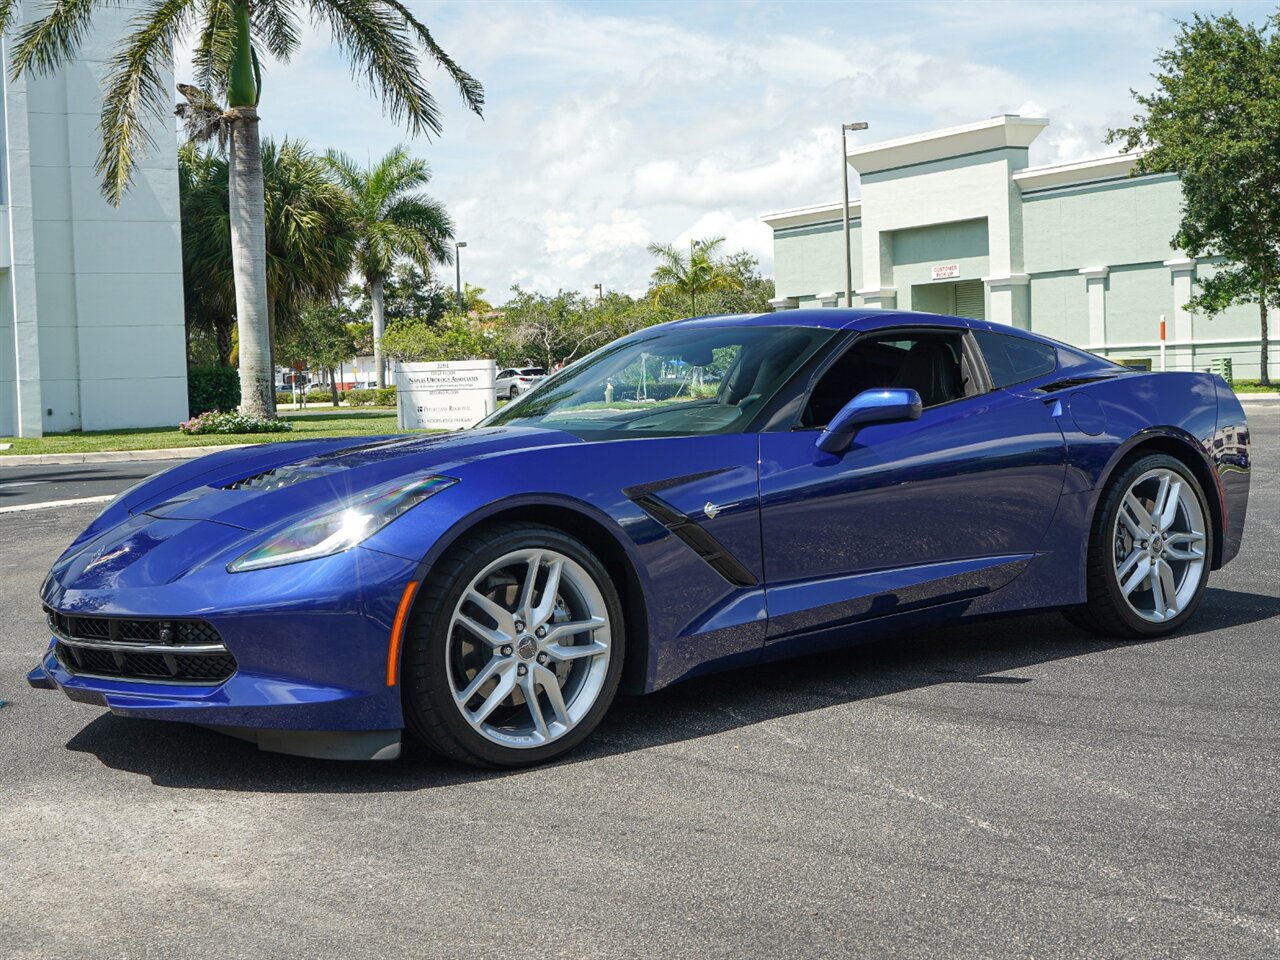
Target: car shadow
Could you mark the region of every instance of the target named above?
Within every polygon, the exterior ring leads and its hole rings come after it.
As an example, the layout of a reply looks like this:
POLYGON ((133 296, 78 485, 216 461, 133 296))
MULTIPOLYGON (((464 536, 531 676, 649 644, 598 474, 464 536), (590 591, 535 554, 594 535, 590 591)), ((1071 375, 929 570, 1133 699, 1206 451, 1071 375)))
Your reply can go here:
MULTIPOLYGON (((1010 672, 1134 644, 1130 641, 1099 640, 1071 626, 1056 614, 1040 614, 942 627, 927 633, 895 636, 825 654, 751 667, 691 680, 647 696, 621 697, 592 737, 557 765, 572 765, 614 755, 714 735, 782 717, 945 683, 1021 686, 1035 681, 1010 672)), ((111 768, 148 776, 154 785, 179 788, 285 793, 336 793, 414 791, 520 775, 520 771, 485 771, 444 760, 409 742, 399 762, 337 762, 262 753, 245 742, 186 724, 130 719, 104 714, 85 726, 66 744, 70 750, 91 754, 111 768)), ((1280 597, 1210 588, 1192 626, 1169 640, 1184 639, 1280 616, 1280 597)))

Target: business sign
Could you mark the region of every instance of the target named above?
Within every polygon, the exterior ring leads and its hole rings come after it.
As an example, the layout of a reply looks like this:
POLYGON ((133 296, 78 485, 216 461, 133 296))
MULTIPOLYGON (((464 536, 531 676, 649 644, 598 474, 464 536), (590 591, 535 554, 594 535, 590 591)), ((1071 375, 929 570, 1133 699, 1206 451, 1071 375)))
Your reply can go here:
POLYGON ((931 279, 935 280, 952 279, 960 277, 960 264, 945 264, 931 267, 931 279))
POLYGON ((495 410, 496 405, 495 390, 496 365, 493 360, 397 363, 395 376, 397 389, 398 427, 404 429, 458 430, 471 426, 495 410))

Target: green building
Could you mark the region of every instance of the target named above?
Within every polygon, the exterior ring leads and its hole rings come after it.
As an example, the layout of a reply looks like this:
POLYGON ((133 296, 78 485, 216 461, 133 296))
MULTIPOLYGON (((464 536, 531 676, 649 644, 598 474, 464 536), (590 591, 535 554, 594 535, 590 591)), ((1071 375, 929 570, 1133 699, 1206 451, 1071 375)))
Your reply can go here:
MULTIPOLYGON (((907 309, 984 318, 1036 331, 1123 362, 1147 362, 1159 370, 1163 325, 1166 369, 1221 370, 1228 361, 1238 379, 1259 376, 1259 319, 1256 305, 1237 306, 1214 316, 1185 309, 1198 281, 1215 269, 1214 260, 1195 260, 1169 245, 1179 220, 1180 186, 1176 175, 1130 176, 1136 157, 1119 155, 1065 164, 1030 167, 1027 150, 1049 120, 1010 115, 851 149, 847 161, 860 177, 862 195, 849 203, 853 305, 907 309)), ((773 229, 777 296, 774 309, 845 304, 843 209, 840 202, 771 213, 761 218, 773 229)), ((1269 362, 1280 360, 1280 345, 1276 345, 1269 362)))

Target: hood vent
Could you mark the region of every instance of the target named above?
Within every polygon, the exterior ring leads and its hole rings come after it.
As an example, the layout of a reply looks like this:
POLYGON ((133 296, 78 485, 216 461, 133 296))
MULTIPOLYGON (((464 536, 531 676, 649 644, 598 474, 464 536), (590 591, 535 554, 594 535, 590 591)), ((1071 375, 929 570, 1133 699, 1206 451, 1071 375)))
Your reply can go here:
POLYGON ((343 468, 335 466, 301 465, 285 465, 240 479, 224 486, 223 489, 236 490, 270 491, 282 489, 321 476, 337 472, 343 468))

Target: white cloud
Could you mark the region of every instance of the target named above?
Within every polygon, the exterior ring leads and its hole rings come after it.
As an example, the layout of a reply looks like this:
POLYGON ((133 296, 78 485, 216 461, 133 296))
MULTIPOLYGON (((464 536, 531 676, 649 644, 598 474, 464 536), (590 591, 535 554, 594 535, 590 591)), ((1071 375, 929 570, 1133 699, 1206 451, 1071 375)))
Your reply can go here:
MULTIPOLYGON (((638 292, 646 286, 651 260, 644 248, 650 240, 686 243, 690 236, 726 235, 730 249, 747 248, 771 268, 771 234, 757 219, 762 211, 834 200, 839 193, 838 124, 867 119, 873 128, 853 141, 864 142, 1009 112, 1051 117, 1053 123, 1033 147, 1032 162, 1056 162, 1107 152, 1101 136, 1131 113, 1128 88, 1143 85, 1154 52, 1173 30, 1168 9, 1158 4, 915 4, 696 6, 596 8, 550 2, 453 4, 408 0, 451 55, 487 85, 485 120, 467 114, 443 75, 432 79, 446 128, 438 142, 413 141, 437 172, 432 191, 448 204, 466 241, 462 274, 498 300, 513 282, 541 289, 605 287, 638 292)), ((408 136, 388 120, 334 51, 325 31, 310 30, 293 65, 269 70, 262 108, 264 134, 302 136, 318 147, 338 146, 360 159, 374 158, 408 136)))

